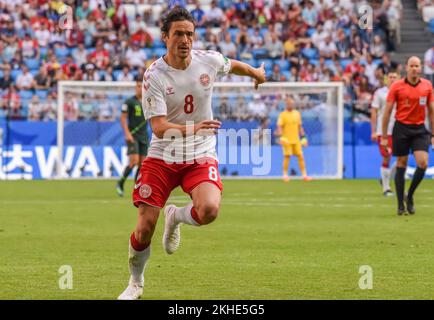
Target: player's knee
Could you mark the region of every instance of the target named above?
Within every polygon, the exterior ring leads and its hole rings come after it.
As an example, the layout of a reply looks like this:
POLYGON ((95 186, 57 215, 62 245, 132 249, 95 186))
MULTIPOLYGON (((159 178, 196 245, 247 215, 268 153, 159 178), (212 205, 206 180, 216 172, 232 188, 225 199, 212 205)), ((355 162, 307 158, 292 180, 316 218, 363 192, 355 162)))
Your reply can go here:
POLYGON ((426 168, 427 170, 428 165, 428 161, 425 159, 421 160, 417 163, 417 165, 418 167, 425 170, 426 168))
POLYGON ((219 210, 219 204, 216 202, 209 202, 199 207, 199 213, 202 224, 208 224, 212 222, 217 218, 219 210))
POLYGON ((400 167, 406 167, 407 165, 407 159, 405 158, 398 158, 397 161, 397 166, 400 167))
POLYGON ((150 223, 145 223, 147 224, 143 224, 137 227, 136 231, 137 241, 142 244, 150 242, 150 240, 151 240, 154 228, 150 223))

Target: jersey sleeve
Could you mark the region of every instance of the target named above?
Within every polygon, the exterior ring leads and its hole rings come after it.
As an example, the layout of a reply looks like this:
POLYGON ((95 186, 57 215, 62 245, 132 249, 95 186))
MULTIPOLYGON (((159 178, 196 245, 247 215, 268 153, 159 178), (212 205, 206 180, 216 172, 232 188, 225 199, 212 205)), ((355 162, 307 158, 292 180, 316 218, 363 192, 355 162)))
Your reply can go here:
POLYGON ((128 112, 128 100, 127 100, 122 104, 121 108, 121 112, 126 113, 128 112))
POLYGON ((230 59, 224 56, 220 53, 216 51, 208 51, 208 54, 211 64, 216 68, 218 77, 219 76, 224 75, 230 74, 229 73, 231 69, 231 64, 230 59))
POLYGON ((379 90, 376 90, 374 94, 372 104, 371 102, 371 107, 375 109, 379 109, 380 107, 380 99, 379 90))
POLYGON ((164 93, 163 89, 161 85, 152 73, 145 73, 142 86, 142 102, 143 112, 146 120, 156 116, 163 116, 167 115, 167 106, 164 97, 164 93))

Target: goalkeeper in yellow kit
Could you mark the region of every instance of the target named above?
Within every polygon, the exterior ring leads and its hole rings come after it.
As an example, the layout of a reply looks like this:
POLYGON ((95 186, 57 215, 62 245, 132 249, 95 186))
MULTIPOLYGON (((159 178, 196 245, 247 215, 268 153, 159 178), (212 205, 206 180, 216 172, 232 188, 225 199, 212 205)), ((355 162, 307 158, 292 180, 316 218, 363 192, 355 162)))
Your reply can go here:
POLYGON ((307 139, 302 125, 302 121, 300 112, 294 109, 294 100, 289 97, 285 100, 286 110, 280 113, 278 118, 277 127, 275 134, 276 136, 280 137, 279 142, 282 146, 283 154, 284 158, 283 163, 283 180, 288 183, 289 179, 288 172, 290 159, 291 155, 297 156, 301 172, 304 180, 307 181, 313 180, 307 175, 302 146, 307 146, 307 139))

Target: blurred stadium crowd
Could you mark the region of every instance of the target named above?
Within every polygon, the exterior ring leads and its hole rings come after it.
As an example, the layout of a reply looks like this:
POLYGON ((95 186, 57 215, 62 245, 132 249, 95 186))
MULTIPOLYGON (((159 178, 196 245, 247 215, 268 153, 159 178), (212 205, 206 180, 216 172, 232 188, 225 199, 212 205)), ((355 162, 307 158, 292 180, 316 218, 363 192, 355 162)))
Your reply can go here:
MULTIPOLYGON (((160 39, 161 14, 176 6, 186 7, 198 22, 193 49, 218 50, 228 57, 239 59, 255 66, 265 63, 269 81, 343 81, 345 85, 345 100, 347 105, 360 111, 361 116, 367 111, 374 90, 383 85, 384 74, 391 68, 401 70, 402 66, 391 57, 400 41, 400 20, 402 16, 401 0, 371 1, 339 0, 276 0, 272 1, 260 0, 167 1, 74 0, 57 1, 37 0, 0 0, 0 115, 10 119, 55 120, 57 104, 57 82, 63 80, 129 81, 142 76, 146 68, 156 59, 165 53, 164 43, 160 39), (358 6, 369 3, 373 10, 373 28, 361 28, 358 16, 358 6), (65 28, 65 18, 69 11, 73 14, 71 29, 65 28)), ((65 100, 65 119, 112 121, 119 117, 119 106, 115 106, 102 95, 91 96, 70 94, 65 100)), ((225 118, 246 120, 258 117, 247 107, 247 117, 245 112, 234 113, 225 118)), ((424 69, 428 77, 434 75, 434 48, 427 47, 427 54, 433 63, 424 69)), ((232 75, 224 77, 221 81, 246 81, 246 79, 232 75)), ((433 5, 431 1, 419 1, 419 9, 433 5)))

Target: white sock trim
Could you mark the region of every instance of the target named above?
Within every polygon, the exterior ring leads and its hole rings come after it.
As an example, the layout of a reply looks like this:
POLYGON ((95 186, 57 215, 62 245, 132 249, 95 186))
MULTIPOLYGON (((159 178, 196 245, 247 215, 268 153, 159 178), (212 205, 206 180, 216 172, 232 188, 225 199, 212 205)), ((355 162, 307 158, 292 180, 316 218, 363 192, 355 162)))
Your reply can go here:
POLYGON ((176 207, 175 212, 175 218, 177 222, 195 226, 201 225, 197 223, 193 218, 191 214, 191 211, 193 207, 192 203, 188 205, 180 208, 176 207))

